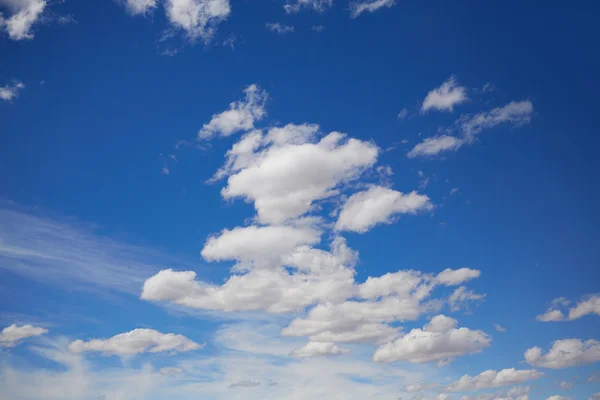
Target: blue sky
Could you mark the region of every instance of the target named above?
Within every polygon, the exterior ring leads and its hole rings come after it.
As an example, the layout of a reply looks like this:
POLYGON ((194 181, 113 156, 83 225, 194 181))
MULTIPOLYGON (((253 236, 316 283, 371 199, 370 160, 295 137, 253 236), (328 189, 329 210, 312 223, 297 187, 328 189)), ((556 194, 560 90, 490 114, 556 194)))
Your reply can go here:
POLYGON ((597 161, 598 57, 598 5, 557 2, 331 1, 133 0, 0 0, 0 388, 0 399, 377 399, 594 400, 600 399, 600 268, 597 161))

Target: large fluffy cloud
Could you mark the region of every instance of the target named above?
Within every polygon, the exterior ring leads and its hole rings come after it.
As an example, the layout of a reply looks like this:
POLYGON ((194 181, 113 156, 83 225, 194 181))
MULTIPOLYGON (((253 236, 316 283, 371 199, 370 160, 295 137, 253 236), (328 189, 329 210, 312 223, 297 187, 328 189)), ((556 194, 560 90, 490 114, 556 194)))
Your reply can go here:
POLYGON ((433 208, 428 196, 419 194, 414 191, 410 193, 406 194, 381 186, 373 186, 367 190, 353 194, 344 204, 341 209, 335 228, 340 231, 353 231, 363 233, 369 230, 377 224, 382 223, 390 223, 394 215, 401 214, 414 214, 420 211, 429 210, 433 208))
POLYGON ((92 339, 88 341, 77 340, 71 343, 68 347, 70 351, 75 353, 88 352, 99 352, 108 355, 117 355, 122 356, 133 355, 148 352, 152 353, 165 352, 185 352, 199 349, 204 346, 194 342, 182 335, 169 333, 165 334, 159 332, 151 329, 136 329, 129 332, 119 334, 107 339, 92 339))
POLYGON ((464 328, 457 328, 457 321, 442 315, 438 315, 422 329, 413 329, 407 334, 378 348, 373 357, 374 361, 381 362, 408 361, 418 363, 442 360, 479 352, 490 345, 491 337, 481 331, 464 328))
POLYGON ((46 328, 35 327, 31 325, 26 325, 18 326, 14 324, 3 329, 0 333, 0 348, 5 347, 13 347, 24 339, 28 338, 42 335, 48 332, 46 328))
POLYGON ((458 380, 452 383, 445 388, 446 391, 453 392, 475 391, 476 390, 494 388, 511 385, 519 384, 524 382, 541 378, 544 374, 535 370, 518 370, 512 368, 508 369, 504 369, 500 371, 490 370, 485 371, 475 376, 464 375, 458 380))
POLYGON ((530 365, 540 367, 555 369, 559 369, 589 364, 600 361, 600 342, 592 339, 585 341, 578 339, 566 339, 555 341, 549 351, 545 355, 540 347, 535 347, 528 349, 525 353, 525 359, 530 365))
POLYGON ((421 111, 425 112, 432 109, 440 111, 448 111, 452 112, 455 106, 463 103, 468 100, 467 91, 465 87, 459 85, 455 77, 451 77, 440 86, 430 91, 425 98, 421 107, 421 111))
POLYGON ((34 24, 38 22, 47 4, 47 0, 0 0, 0 6, 6 7, 10 12, 10 16, 6 20, 0 12, 0 28, 5 30, 11 39, 16 40, 32 39, 34 35, 31 30, 34 24))

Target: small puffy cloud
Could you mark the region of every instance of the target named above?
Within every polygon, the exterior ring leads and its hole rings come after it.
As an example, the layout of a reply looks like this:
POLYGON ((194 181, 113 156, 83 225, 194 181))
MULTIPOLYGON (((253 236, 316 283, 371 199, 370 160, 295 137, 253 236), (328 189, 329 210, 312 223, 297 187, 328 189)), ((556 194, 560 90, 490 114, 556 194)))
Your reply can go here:
POLYGON ((408 154, 409 159, 421 156, 426 157, 435 156, 443 152, 451 151, 455 151, 462 147, 464 143, 463 139, 448 135, 441 135, 425 139, 416 145, 408 154))
POLYGON ((125 0, 124 3, 126 10, 132 15, 144 15, 148 13, 153 11, 157 6, 158 0, 125 0))
POLYGON ((481 271, 464 267, 459 269, 453 270, 448 268, 438 274, 435 279, 437 283, 447 286, 456 286, 464 283, 468 281, 480 277, 481 271))
POLYGON ((265 25, 268 30, 275 32, 279 34, 284 34, 294 32, 295 28, 291 25, 285 25, 278 22, 276 23, 268 23, 265 25))
POLYGON ((544 368, 559 369, 589 364, 600 361, 600 342, 592 339, 585 341, 578 339, 565 339, 563 340, 558 340, 554 342, 551 349, 545 354, 542 353, 542 349, 538 347, 529 348, 525 353, 525 359, 530 365, 544 368))
POLYGON ((568 319, 571 320, 577 319, 586 315, 593 314, 600 315, 600 295, 594 295, 580 301, 574 307, 569 310, 568 319))
POLYGON ((14 324, 3 329, 0 333, 0 348, 8 348, 16 346, 20 342, 24 339, 39 336, 45 334, 49 331, 43 328, 37 327, 30 325, 26 325, 18 326, 14 324))
POLYGON ((6 31, 12 40, 17 40, 33 39, 32 26, 39 21, 47 4, 47 0, 0 0, 0 5, 8 9, 10 16, 6 20, 0 12, 0 28, 6 31))
POLYGON ((243 381, 238 382, 228 385, 228 388, 232 389, 239 388, 250 388, 260 386, 261 384, 260 382, 256 381, 243 380, 243 381))
POLYGON ((568 382, 563 380, 564 381, 561 381, 559 385, 561 389, 570 389, 573 385, 573 383, 572 382, 568 382))
POLYGON ((293 351, 290 355, 295 357, 302 358, 309 358, 323 356, 336 356, 348 353, 350 350, 343 348, 339 347, 333 343, 329 342, 308 342, 306 345, 299 349, 293 351))
POLYGON ((478 294, 473 291, 468 289, 464 286, 457 287, 448 299, 448 303, 451 311, 458 311, 463 308, 467 307, 469 302, 475 302, 483 300, 486 296, 478 294))
POLYGON ((440 111, 448 111, 452 112, 455 106, 463 103, 468 100, 467 91, 465 87, 459 85, 455 77, 451 77, 440 86, 430 91, 425 98, 422 104, 421 112, 426 112, 432 109, 440 111))
POLYGON ((373 186, 367 190, 356 193, 349 197, 342 207, 334 229, 341 231, 351 231, 363 233, 369 230, 378 224, 382 223, 386 224, 392 222, 394 216, 398 214, 415 214, 421 211, 430 210, 433 208, 428 196, 419 194, 414 191, 410 193, 406 194, 381 186, 373 186))
POLYGON ((0 88, 0 99, 6 101, 10 101, 17 97, 19 93, 25 86, 22 82, 16 80, 11 82, 0 88))
POLYGON ((311 9, 321 13, 330 8, 333 4, 333 0, 297 0, 284 5, 285 12, 289 14, 298 12, 304 9, 311 9))
POLYGON ((365 12, 369 12, 371 13, 385 7, 390 8, 394 6, 396 2, 395 0, 365 0, 363 1, 355 1, 350 3, 350 13, 352 18, 356 18, 360 15, 365 12))
POLYGON ((213 37, 216 27, 219 23, 227 19, 231 12, 229 0, 164 0, 164 6, 166 11, 167 19, 173 27, 184 31, 189 40, 193 42, 200 38, 207 43, 213 37))
POLYGON ((265 107, 265 103, 268 97, 266 93, 258 85, 254 84, 249 86, 244 90, 245 99, 231 103, 229 109, 221 113, 213 115, 211 121, 203 126, 197 136, 202 139, 208 139, 214 136, 220 136, 225 137, 241 131, 248 131, 254 128, 254 123, 262 119, 266 114, 265 107))
POLYGON ((570 397, 559 395, 553 395, 546 399, 549 400, 572 400, 572 398, 570 397))
POLYGON ((374 362, 383 362, 406 361, 417 363, 422 363, 447 359, 468 354, 478 353, 491 344, 491 337, 482 331, 465 328, 456 328, 457 322, 453 319, 441 315, 436 317, 422 329, 414 329, 402 337, 386 344, 378 348, 373 357, 374 362))
POLYGON ((539 321, 545 322, 558 321, 563 321, 565 318, 563 314, 560 310, 555 309, 551 309, 546 312, 535 317, 539 321))
POLYGON ((401 120, 405 119, 408 115, 409 112, 408 109, 404 108, 397 114, 397 118, 401 120))
POLYGON ((536 370, 518 370, 512 368, 508 369, 504 369, 500 371, 490 370, 485 371, 475 376, 464 375, 458 380, 447 386, 444 390, 451 392, 459 392, 474 391, 482 389, 487 389, 518 384, 532 380, 536 380, 542 377, 544 374, 536 370))
POLYGON ((167 352, 185 352, 199 349, 204 346, 192 341, 183 335, 168 333, 167 335, 151 329, 136 329, 129 332, 116 335, 108 339, 94 339, 87 341, 77 340, 69 344, 68 350, 75 353, 88 352, 99 352, 105 355, 114 355, 125 356, 138 354, 148 352, 152 353, 167 352))
POLYGON ((506 328, 502 327, 502 326, 496 323, 495 322, 494 327, 497 332, 506 332, 506 328))

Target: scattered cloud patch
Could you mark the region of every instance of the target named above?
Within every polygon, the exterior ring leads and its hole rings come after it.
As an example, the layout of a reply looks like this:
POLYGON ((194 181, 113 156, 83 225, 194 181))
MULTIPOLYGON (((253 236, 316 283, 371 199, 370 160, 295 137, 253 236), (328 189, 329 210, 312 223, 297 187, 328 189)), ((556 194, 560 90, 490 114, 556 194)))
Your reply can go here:
POLYGON ((30 325, 26 325, 18 326, 14 324, 3 329, 0 333, 0 348, 10 348, 15 346, 23 340, 28 338, 42 335, 48 333, 48 329, 37 327, 30 325))
POLYGON ((11 39, 16 41, 33 39, 34 35, 32 31, 32 27, 39 22, 43 12, 47 5, 47 0, 0 0, 0 8, 8 9, 10 17, 6 18, 0 12, 0 28, 6 31, 11 39))
POLYGON ((406 118, 407 118, 409 112, 408 109, 404 108, 397 114, 397 119, 402 120, 406 118))
POLYGON ((294 32, 295 30, 294 26, 290 25, 285 25, 278 22, 276 23, 268 23, 266 24, 266 28, 271 31, 280 34, 284 34, 294 32))
POLYGON ((0 88, 0 99, 6 101, 10 101, 17 97, 20 91, 26 87, 21 81, 15 80, 11 82, 0 88))
POLYGON ((533 366, 555 369, 559 369, 590 364, 600 361, 600 342, 592 339, 585 341, 578 339, 566 339, 555 341, 549 351, 545 355, 540 347, 535 347, 528 349, 525 353, 525 358, 526 362, 533 366))
POLYGON ((474 391, 484 389, 496 388, 504 386, 520 384, 527 381, 540 379, 544 374, 536 370, 518 370, 512 368, 508 369, 504 369, 500 371, 490 370, 485 371, 475 376, 464 375, 458 380, 445 387, 445 390, 451 392, 461 392, 474 391))
POLYGON ((298 12, 304 9, 310 9, 322 13, 333 5, 333 0, 295 0, 295 2, 290 2, 284 5, 285 12, 289 14, 298 12))
POLYGON ((365 12, 372 13, 382 8, 390 8, 394 6, 396 2, 395 0, 367 0, 365 1, 355 1, 350 3, 350 14, 352 18, 356 18, 365 12))
POLYGON ((408 154, 408 158, 423 157, 427 157, 436 156, 442 152, 453 151, 457 150, 464 145, 465 142, 461 139, 450 135, 442 135, 429 138, 427 138, 415 146, 408 154))
POLYGON ((158 4, 158 0, 125 0, 124 5, 127 11, 132 15, 145 15, 154 11, 158 4))
POLYGON ((323 356, 336 356, 348 353, 350 350, 336 346, 334 343, 328 342, 308 342, 306 345, 299 349, 293 351, 290 355, 295 357, 302 358, 309 358, 323 356))
POLYGON ((227 386, 231 389, 240 388, 251 388, 256 387, 261 385, 261 383, 257 381, 251 381, 246 380, 234 383, 233 383, 227 386))
POLYGON ((152 353, 167 352, 185 352, 200 349, 204 346, 194 342, 182 335, 169 333, 165 334, 159 332, 151 329, 136 329, 129 332, 116 335, 108 339, 94 339, 87 341, 77 340, 68 345, 68 349, 72 352, 76 353, 89 352, 97 352, 107 355, 111 355, 128 356, 148 352, 152 353))
POLYGON ((463 103, 469 100, 467 93, 467 89, 464 87, 459 85, 455 77, 452 76, 440 86, 430 91, 425 98, 421 107, 421 112, 425 113, 430 110, 445 111, 453 112, 455 106, 463 103))
POLYGON ((495 322, 494 327, 497 332, 506 332, 506 329, 500 325, 496 323, 495 322))

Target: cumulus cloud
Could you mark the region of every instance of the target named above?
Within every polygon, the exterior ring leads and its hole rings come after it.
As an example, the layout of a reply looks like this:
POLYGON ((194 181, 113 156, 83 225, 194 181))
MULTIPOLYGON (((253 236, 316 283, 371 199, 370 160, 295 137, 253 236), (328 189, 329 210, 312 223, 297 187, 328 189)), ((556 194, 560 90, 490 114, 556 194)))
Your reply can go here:
POLYGON ((585 341, 578 339, 565 339, 563 340, 558 340, 554 342, 551 349, 545 354, 542 353, 542 349, 538 347, 529 348, 525 353, 525 359, 530 365, 544 368, 559 369, 589 364, 600 361, 600 342, 592 339, 585 341))
POLYGON ((241 131, 247 131, 253 129, 255 122, 261 120, 266 114, 265 105, 268 95, 257 85, 254 84, 247 87, 244 91, 245 96, 243 100, 237 101, 231 103, 229 109, 221 113, 213 115, 211 121, 203 126, 197 136, 202 139, 207 139, 216 136, 220 136, 225 137, 241 131))
POLYGON ((451 133, 456 132, 458 136, 446 134, 428 138, 419 143, 407 154, 410 159, 418 156, 429 157, 435 156, 441 153, 451 151, 456 151, 464 145, 474 143, 478 134, 486 129, 490 129, 506 122, 515 128, 530 122, 533 114, 533 104, 527 100, 517 102, 513 101, 502 107, 498 107, 486 112, 479 113, 474 115, 464 115, 455 122, 453 127, 447 130, 451 133))
POLYGON ((572 398, 567 396, 557 395, 553 395, 546 399, 549 400, 572 400, 572 398))
POLYGON ((189 40, 194 41, 201 39, 207 42, 212 38, 219 23, 227 19, 231 12, 229 0, 164 0, 164 5, 166 12, 167 18, 173 27, 184 31, 189 40))
POLYGON ((284 5, 285 12, 289 14, 298 12, 304 9, 311 9, 318 12, 322 13, 333 5, 333 0, 297 0, 284 5))
POLYGON ((448 268, 438 274, 435 279, 437 283, 447 286, 456 286, 464 283, 468 281, 479 277, 481 273, 479 270, 472 269, 463 267, 455 270, 448 268))
MULTIPOLYGON (((230 170, 217 172, 219 176, 228 175, 227 185, 220 191, 224 199, 241 198, 254 203, 258 221, 262 223, 278 224, 301 216, 312 209, 315 201, 326 199, 338 194, 340 186, 357 178, 377 161, 378 148, 371 143, 351 138, 346 140, 346 135, 334 131, 317 140, 318 125, 297 125, 289 124, 281 128, 270 129, 267 135, 259 137, 255 135, 252 140, 260 141, 260 146, 254 151, 246 149, 241 163, 239 154, 231 153, 226 165, 235 166, 230 170)), ((252 146, 258 146, 253 141, 252 146)))
POLYGON ((500 371, 490 370, 485 371, 475 376, 464 375, 458 380, 445 387, 445 390, 451 392, 462 392, 493 388, 518 384, 532 380, 536 380, 542 377, 544 374, 536 370, 518 370, 512 368, 508 369, 504 369, 500 371))
POLYGON ((419 143, 408 153, 408 157, 411 158, 422 156, 426 157, 431 156, 435 156, 443 152, 458 150, 465 143, 462 139, 448 135, 441 135, 425 139, 419 143))
POLYGON ((402 214, 413 214, 433 208, 428 196, 419 194, 414 191, 410 193, 406 194, 381 186, 373 186, 367 190, 353 194, 348 199, 341 208, 335 227, 337 231, 351 231, 363 233, 369 230, 378 224, 382 223, 386 224, 392 222, 393 215, 402 214))
POLYGON ((76 340, 69 344, 68 348, 72 353, 91 352, 99 352, 105 355, 114 355, 125 356, 138 354, 148 352, 152 353, 167 352, 185 352, 199 349, 204 346, 192 341, 183 335, 168 333, 167 335, 151 329, 136 329, 129 332, 119 334, 107 339, 93 339, 88 341, 76 340))
POLYGON ((17 80, 5 84, 7 85, 0 87, 0 99, 6 101, 10 101, 17 97, 19 93, 26 86, 21 82, 17 80))
POLYGON ((265 25, 268 30, 275 32, 279 34, 282 34, 294 32, 295 28, 291 25, 285 25, 278 22, 276 23, 268 23, 265 25))
POLYGON ((10 16, 6 19, 0 12, 0 29, 4 29, 12 40, 17 40, 33 39, 32 27, 39 21, 47 4, 47 0, 0 0, 0 5, 8 9, 10 16))
POLYGON ((482 331, 465 328, 456 328, 457 321, 439 314, 422 329, 413 329, 407 334, 378 348, 373 357, 374 362, 383 362, 406 361, 418 363, 436 361, 479 352, 490 345, 492 338, 482 331))
POLYGON ((594 295, 583 299, 574 306, 574 307, 569 310, 568 317, 569 320, 572 320, 580 318, 586 315, 593 314, 600 315, 600 295, 594 295))
POLYGON ((336 356, 344 354, 350 351, 347 349, 336 346, 334 343, 328 342, 308 342, 306 345, 299 349, 293 351, 290 355, 295 357, 302 358, 309 358, 323 356, 336 356))
POLYGON ((440 86, 430 91, 425 98, 421 107, 421 112, 426 112, 432 109, 440 111, 453 111, 455 106, 463 103, 468 100, 467 91, 465 87, 459 85, 455 77, 451 77, 440 86))
POLYGON ((26 325, 18 326, 14 324, 3 329, 0 333, 0 348, 4 347, 7 348, 14 347, 24 339, 39 336, 48 333, 48 330, 43 328, 37 327, 30 325, 26 325))
POLYGON ((560 310, 554 309, 550 309, 544 313, 537 316, 536 315, 536 319, 543 322, 560 321, 564 320, 565 318, 563 314, 560 310))
POLYGON ((364 1, 356 1, 350 3, 350 13, 352 18, 356 18, 360 15, 365 12, 371 13, 385 7, 390 8, 394 6, 396 2, 395 0, 368 0, 364 1))

